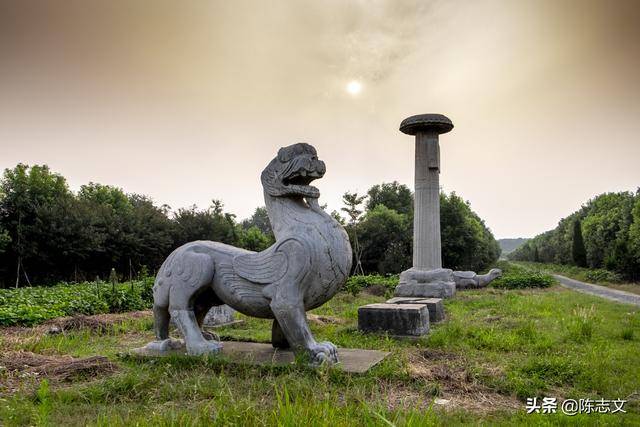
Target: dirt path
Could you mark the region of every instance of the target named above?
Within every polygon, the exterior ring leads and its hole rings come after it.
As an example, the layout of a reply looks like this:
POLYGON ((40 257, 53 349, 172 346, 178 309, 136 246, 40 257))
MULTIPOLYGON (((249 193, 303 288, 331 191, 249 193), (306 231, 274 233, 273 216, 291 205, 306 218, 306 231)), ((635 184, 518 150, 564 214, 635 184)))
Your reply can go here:
POLYGON ((617 302, 639 306, 640 306, 640 295, 635 294, 628 292, 613 289, 603 286, 591 284, 571 279, 561 275, 553 274, 554 277, 559 281, 562 286, 581 292, 597 296, 606 299, 617 302))

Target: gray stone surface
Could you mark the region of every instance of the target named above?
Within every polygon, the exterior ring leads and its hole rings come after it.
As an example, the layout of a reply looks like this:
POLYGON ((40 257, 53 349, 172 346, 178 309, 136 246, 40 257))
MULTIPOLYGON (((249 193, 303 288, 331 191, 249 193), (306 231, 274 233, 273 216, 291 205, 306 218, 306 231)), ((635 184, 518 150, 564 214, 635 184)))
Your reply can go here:
POLYGON ((358 328, 365 332, 386 332, 396 335, 406 335, 419 336, 428 333, 429 329, 429 311, 427 306, 423 304, 399 304, 377 303, 363 306, 358 308, 358 328))
MULTIPOLYGON (((284 366, 293 364, 295 360, 294 351, 275 349, 269 344, 247 342, 225 341, 222 345, 221 356, 227 356, 233 360, 245 363, 260 365, 269 365, 284 366)), ((350 373, 364 373, 388 356, 389 352, 373 350, 351 349, 341 348, 337 350, 339 359, 338 368, 350 373)), ((146 358, 163 357, 175 355, 188 355, 183 342, 180 346, 180 340, 175 340, 179 345, 165 351, 155 351, 145 347, 133 350, 131 356, 146 358)))
POLYGON ((215 306, 210 309, 206 315, 204 319, 204 326, 216 326, 231 323, 235 321, 235 311, 230 307, 226 305, 222 305, 218 306, 215 306))
POLYGON ((451 282, 454 280, 451 269, 440 268, 431 270, 426 270, 413 267, 402 272, 399 278, 399 284, 426 283, 437 281, 451 282))
POLYGON ((422 297, 445 298, 450 298, 454 296, 456 291, 456 287, 455 282, 445 282, 437 281, 439 282, 421 283, 414 283, 398 285, 396 288, 394 295, 396 296, 409 297, 422 297))
POLYGON ((276 241, 270 248, 258 253, 211 241, 198 241, 185 244, 170 254, 159 270, 153 289, 156 340, 147 346, 150 351, 166 351, 169 347, 169 318, 173 318, 184 339, 188 353, 194 355, 218 352, 223 348, 220 343, 205 339, 201 329, 204 317, 211 307, 223 303, 246 315, 274 319, 273 331, 278 347, 291 347, 294 351, 307 352, 313 364, 325 362, 335 363, 339 360, 336 346, 328 342, 317 342, 308 326, 305 310, 320 306, 331 298, 345 282, 351 267, 352 250, 346 232, 340 224, 320 207, 318 200, 320 190, 310 185, 311 181, 323 177, 326 165, 317 157, 316 151, 311 145, 299 143, 282 148, 261 174, 265 203, 276 241))
POLYGON ((481 288, 486 287, 489 283, 502 275, 502 271, 499 269, 491 269, 486 275, 479 275, 472 271, 453 271, 453 278, 456 284, 457 289, 481 288))
POLYGON ((430 323, 436 323, 441 321, 445 319, 444 307, 443 300, 439 298, 405 297, 395 297, 386 301, 386 303, 393 304, 421 304, 426 305, 429 311, 429 317, 430 323))
POLYGON ((413 263, 413 267, 424 270, 434 270, 442 267, 441 249, 439 183, 440 163, 439 134, 449 132, 453 127, 452 122, 445 116, 438 114, 422 114, 407 118, 400 124, 400 132, 415 136, 415 183, 414 216, 413 263))

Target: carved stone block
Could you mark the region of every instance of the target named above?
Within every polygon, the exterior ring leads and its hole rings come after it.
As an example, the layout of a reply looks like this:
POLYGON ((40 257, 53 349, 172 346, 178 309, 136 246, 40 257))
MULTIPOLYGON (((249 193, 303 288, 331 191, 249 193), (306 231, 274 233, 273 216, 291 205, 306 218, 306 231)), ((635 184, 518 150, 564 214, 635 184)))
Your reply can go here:
POLYGON ((386 303, 391 304, 421 304, 426 305, 429 311, 429 317, 430 323, 434 323, 442 321, 445 317, 443 301, 441 298, 432 298, 410 297, 395 297, 386 301, 386 303))
POLYGON ((395 292, 395 296, 410 297, 441 298, 451 298, 455 294, 456 286, 455 282, 446 282, 436 281, 438 282, 422 283, 412 283, 397 285, 395 292))
POLYGON ((429 329, 429 311, 427 305, 421 304, 399 304, 377 303, 364 306, 358 308, 358 326, 361 331, 368 332, 388 332, 394 335, 400 335, 419 336, 428 333, 429 329))
POLYGON ((218 306, 215 306, 210 309, 205 317, 204 322, 204 326, 215 326, 230 323, 235 321, 235 312, 237 312, 227 305, 222 305, 218 306))

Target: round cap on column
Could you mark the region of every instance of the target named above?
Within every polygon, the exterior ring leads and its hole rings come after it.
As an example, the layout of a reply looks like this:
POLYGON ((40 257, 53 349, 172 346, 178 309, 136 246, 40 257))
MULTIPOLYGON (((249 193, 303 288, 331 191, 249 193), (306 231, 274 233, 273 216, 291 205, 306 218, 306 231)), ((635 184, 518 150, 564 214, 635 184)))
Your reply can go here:
POLYGON ((422 114, 409 117, 401 122, 399 130, 404 133, 410 135, 415 135, 419 132, 434 132, 441 134, 451 131, 454 127, 450 119, 441 114, 422 114))

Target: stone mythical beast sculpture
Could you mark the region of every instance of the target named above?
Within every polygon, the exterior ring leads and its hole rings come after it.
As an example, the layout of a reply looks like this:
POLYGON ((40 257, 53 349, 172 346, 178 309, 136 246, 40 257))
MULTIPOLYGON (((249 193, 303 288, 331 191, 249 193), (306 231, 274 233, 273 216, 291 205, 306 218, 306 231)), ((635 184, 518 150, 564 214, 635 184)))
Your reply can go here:
POLYGON ((453 278, 457 289, 480 288, 486 287, 490 282, 502 275, 502 270, 495 268, 490 270, 487 274, 479 275, 472 271, 453 271, 453 278))
POLYGON ((306 351, 313 364, 337 362, 337 347, 329 342, 316 342, 308 325, 305 312, 321 305, 333 297, 345 281, 351 268, 352 254, 348 237, 342 226, 318 205, 319 190, 308 184, 324 175, 326 166, 317 156, 315 148, 308 144, 298 143, 281 149, 261 174, 266 206, 276 241, 270 248, 258 253, 211 241, 195 241, 177 248, 164 262, 157 275, 153 289, 156 340, 146 345, 146 349, 159 352, 181 347, 183 343, 169 338, 169 322, 172 317, 183 337, 188 354, 197 355, 218 352, 222 344, 212 340, 202 330, 203 319, 211 306, 225 304, 249 316, 273 319, 272 334, 273 346, 281 348, 290 347, 299 352, 306 351))

